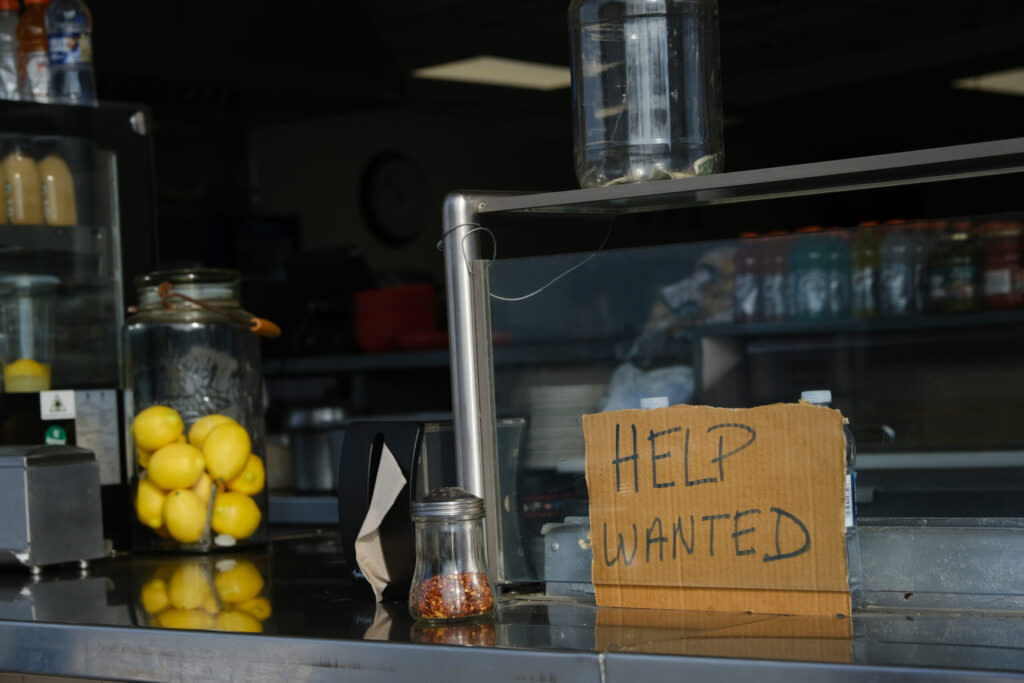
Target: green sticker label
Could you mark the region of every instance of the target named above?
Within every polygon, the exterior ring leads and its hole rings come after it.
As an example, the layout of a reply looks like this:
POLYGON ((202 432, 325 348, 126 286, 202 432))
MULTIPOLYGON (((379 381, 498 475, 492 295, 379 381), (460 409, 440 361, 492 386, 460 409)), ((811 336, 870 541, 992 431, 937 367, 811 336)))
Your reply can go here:
POLYGON ((67 435, 65 430, 59 425, 52 425, 45 431, 45 444, 50 445, 65 445, 67 442, 67 435))

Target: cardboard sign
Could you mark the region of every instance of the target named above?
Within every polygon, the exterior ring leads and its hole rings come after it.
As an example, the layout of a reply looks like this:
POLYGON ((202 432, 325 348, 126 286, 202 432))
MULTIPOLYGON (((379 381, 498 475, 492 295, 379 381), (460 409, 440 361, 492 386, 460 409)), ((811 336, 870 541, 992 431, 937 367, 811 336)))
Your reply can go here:
POLYGON ((777 614, 850 614, 844 529, 845 445, 842 414, 835 410, 803 403, 773 405, 741 410, 679 405, 655 410, 626 410, 584 416, 594 582, 598 605, 777 614))

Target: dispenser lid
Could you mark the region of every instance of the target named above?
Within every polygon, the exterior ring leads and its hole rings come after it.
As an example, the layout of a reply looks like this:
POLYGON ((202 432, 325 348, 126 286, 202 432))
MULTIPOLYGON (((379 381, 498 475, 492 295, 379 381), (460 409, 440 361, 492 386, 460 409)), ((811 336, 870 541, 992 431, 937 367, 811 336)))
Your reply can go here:
POLYGON ((484 500, 458 487, 445 487, 433 491, 424 497, 413 502, 411 506, 411 515, 414 520, 437 519, 476 519, 484 516, 484 500))

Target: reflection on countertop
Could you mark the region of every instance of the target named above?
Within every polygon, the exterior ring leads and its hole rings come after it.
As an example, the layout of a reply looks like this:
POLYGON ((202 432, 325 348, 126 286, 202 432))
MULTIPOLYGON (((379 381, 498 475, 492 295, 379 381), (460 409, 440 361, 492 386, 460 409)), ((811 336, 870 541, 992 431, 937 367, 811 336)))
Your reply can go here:
POLYGON ((403 602, 375 603, 368 587, 357 584, 331 532, 276 541, 261 551, 202 555, 168 555, 124 556, 95 563, 84 574, 75 567, 49 569, 36 579, 26 572, 8 569, 0 574, 0 620, 131 628, 151 634, 154 629, 237 631, 304 639, 436 644, 535 651, 588 653, 603 652, 841 664, 932 667, 985 670, 1024 671, 1024 615, 1014 613, 894 612, 860 612, 853 619, 741 614, 713 614, 605 608, 568 599, 507 595, 491 619, 445 624, 415 623, 403 602))

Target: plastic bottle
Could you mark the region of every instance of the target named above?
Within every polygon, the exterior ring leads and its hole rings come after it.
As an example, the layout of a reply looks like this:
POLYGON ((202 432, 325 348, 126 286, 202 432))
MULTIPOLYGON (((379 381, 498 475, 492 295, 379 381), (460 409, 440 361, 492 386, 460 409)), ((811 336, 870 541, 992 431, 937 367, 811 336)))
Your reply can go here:
POLYGON ((0 0, 0 99, 13 100, 19 100, 18 87, 18 66, 16 30, 19 18, 18 13, 19 7, 18 0, 0 0))
POLYGON ((51 83, 45 17, 47 0, 25 0, 25 8, 16 27, 19 90, 22 99, 37 102, 50 102, 50 89, 51 83))
POLYGON ((92 51, 92 17, 89 8, 80 0, 52 0, 46 12, 46 27, 49 43, 49 61, 51 73, 51 96, 55 101, 67 104, 96 106, 96 90, 92 51))
MULTIPOLYGON (((856 469, 855 465, 856 455, 856 446, 849 420, 844 418, 845 454, 845 493, 844 498, 845 538, 847 550, 847 564, 852 607, 859 607, 862 601, 861 554, 856 525, 856 469)), ((830 390, 806 390, 801 393, 801 400, 816 406, 831 407, 832 397, 830 390)))
POLYGON ((882 315, 889 317, 905 316, 913 309, 913 249, 911 239, 902 221, 889 221, 880 245, 881 257, 881 285, 879 289, 880 308, 882 315))
POLYGON ((877 223, 868 221, 860 224, 852 243, 852 310, 854 317, 863 319, 878 317, 878 304, 877 291, 881 261, 880 240, 877 228, 877 223))
POLYGON ((843 231, 837 229, 827 233, 829 317, 836 320, 846 319, 850 316, 851 304, 850 286, 851 274, 851 254, 849 240, 847 234, 843 231))
POLYGON ((755 233, 745 232, 740 235, 740 241, 735 253, 734 321, 738 323, 750 322, 759 319, 761 306, 760 293, 762 264, 760 244, 755 233))
POLYGON ((786 317, 786 260, 789 241, 783 231, 772 231, 764 242, 762 250, 762 318, 767 321, 783 321, 786 317))
POLYGON ((825 237, 818 226, 810 226, 796 230, 799 234, 790 250, 788 260, 788 281, 792 306, 793 318, 801 320, 823 320, 829 318, 828 279, 828 261, 825 237))
POLYGON ((44 221, 40 178, 36 161, 30 153, 26 141, 14 140, 6 151, 3 163, 3 172, 7 201, 8 221, 13 224, 41 225, 44 221))
POLYGON ((77 215, 73 177, 68 165, 55 148, 51 148, 37 164, 40 178, 44 219, 47 225, 64 226, 74 226, 77 222, 77 215))

